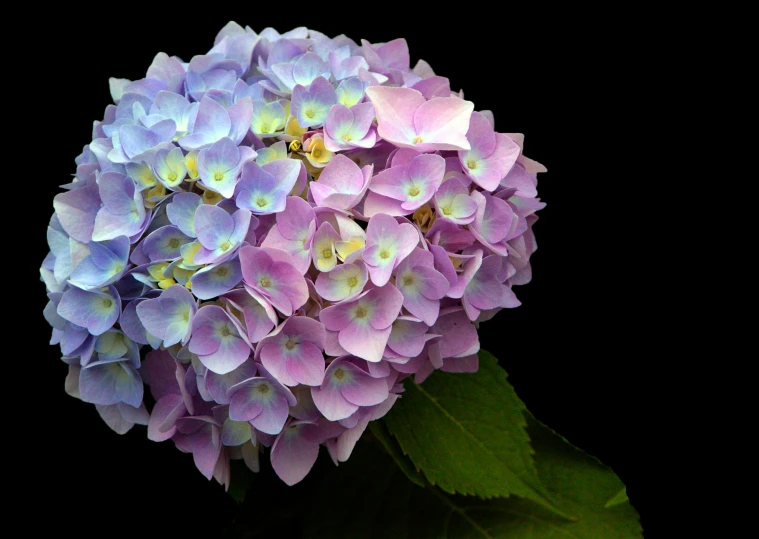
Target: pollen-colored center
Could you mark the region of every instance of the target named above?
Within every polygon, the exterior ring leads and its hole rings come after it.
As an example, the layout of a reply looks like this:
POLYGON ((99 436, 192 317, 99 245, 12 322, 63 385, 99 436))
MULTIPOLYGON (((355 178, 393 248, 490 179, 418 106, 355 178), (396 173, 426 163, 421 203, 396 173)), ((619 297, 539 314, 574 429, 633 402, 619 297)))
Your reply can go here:
POLYGON ((221 277, 223 277, 227 275, 228 271, 227 267, 223 266, 221 266, 216 269, 216 274, 221 277))
POLYGON ((414 186, 409 191, 409 195, 412 196, 416 196, 420 193, 420 189, 418 187, 414 186))
POLYGON ((264 288, 267 288, 272 285, 268 277, 263 277, 259 282, 260 286, 264 288))
POLYGON ((220 335, 224 337, 227 337, 231 335, 232 333, 227 325, 225 325, 221 328, 220 333, 220 335))
POLYGON ((406 276, 403 278, 403 282, 405 286, 409 286, 413 284, 414 282, 414 278, 411 276, 406 276))
POLYGON ((291 340, 288 340, 285 345, 285 348, 289 350, 292 350, 295 346, 295 342, 291 340))
POLYGON ((262 394, 267 394, 270 390, 268 384, 262 384, 258 386, 258 391, 262 394))
POLYGON ((301 142, 298 140, 294 140, 290 143, 289 147, 291 151, 299 151, 301 148, 301 142))
POLYGON ((348 281, 348 285, 352 288, 356 286, 358 282, 356 277, 351 277, 348 281))
MULTIPOLYGON (((190 312, 188 309, 183 315, 184 322, 185 321, 189 321, 190 317, 190 312)), ((188 283, 189 285, 189 280, 188 283)))
POLYGON ((333 374, 333 377, 338 380, 342 380, 345 376, 345 372, 340 368, 337 368, 333 374))
POLYGON ((467 167, 470 169, 474 169, 477 167, 477 163, 474 159, 467 161, 467 167))
POLYGON ((178 178, 177 177, 176 173, 172 172, 168 174, 168 179, 173 182, 174 181, 178 178))
POLYGON ((256 199, 256 203, 259 207, 263 208, 264 207, 268 204, 268 201, 262 197, 260 197, 256 199))
POLYGON ((264 133, 269 133, 270 131, 270 126, 267 124, 265 124, 261 126, 261 132, 264 133))
POLYGON ((305 111, 305 113, 308 118, 313 118, 315 114, 314 114, 313 110, 309 109, 305 111))
POLYGON ((414 138, 413 143, 416 144, 423 142, 423 141, 422 137, 418 136, 414 138))
POLYGON ((325 249, 324 251, 323 249, 322 256, 323 258, 328 259, 332 257, 332 251, 329 249, 325 249))
POLYGON ((341 138, 345 141, 351 141, 352 139, 351 135, 346 133, 341 138))
POLYGON ((447 216, 451 215, 452 211, 450 207, 443 207, 442 210, 443 214, 447 216))
POLYGON ((312 154, 314 158, 319 158, 322 152, 318 149, 314 149, 316 150, 313 150, 312 154))
POLYGON ((104 308, 109 308, 113 305, 113 301, 110 299, 103 299, 102 304, 104 308))
POLYGON ((363 307, 358 307, 356 310, 355 314, 356 318, 365 318, 368 314, 366 309, 363 307))
POLYGON ((227 241, 224 241, 224 242, 220 247, 222 251, 228 251, 232 246, 231 242, 227 241))
POLYGON ((214 179, 215 181, 219 181, 223 180, 223 173, 219 172, 216 172, 214 175, 214 179))
POLYGON ((175 238, 173 238, 169 240, 168 245, 171 249, 175 249, 179 247, 180 242, 179 239, 175 238))
POLYGON ((385 249, 380 252, 380 258, 384 259, 388 259, 390 257, 390 253, 389 251, 385 249))

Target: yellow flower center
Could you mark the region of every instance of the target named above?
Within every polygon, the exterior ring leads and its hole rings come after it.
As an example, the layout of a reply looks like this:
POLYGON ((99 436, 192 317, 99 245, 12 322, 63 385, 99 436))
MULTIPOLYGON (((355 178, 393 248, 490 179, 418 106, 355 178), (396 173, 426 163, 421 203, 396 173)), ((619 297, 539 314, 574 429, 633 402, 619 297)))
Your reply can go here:
POLYGON ((259 207, 263 208, 264 207, 268 204, 267 200, 262 197, 260 197, 256 199, 256 203, 259 207))
POLYGON ((414 280, 412 276, 406 276, 403 278, 403 282, 405 286, 409 286, 413 284, 414 282, 414 280))
POLYGON ((222 327, 220 331, 221 336, 226 337, 231 335, 232 333, 229 328, 229 327, 225 325, 225 326, 222 327))
POLYGON ((451 215, 452 211, 450 207, 443 207, 442 210, 443 214, 447 216, 451 215))
POLYGON ((174 249, 178 248, 180 243, 178 238, 173 238, 169 240, 168 245, 170 248, 174 249))
POLYGON ((348 281, 348 283, 349 287, 353 288, 354 287, 357 285, 358 281, 356 277, 351 277, 348 281))
POLYGON ((220 247, 222 251, 228 251, 232 246, 231 242, 229 242, 228 240, 224 242, 220 247))
POLYGON ((346 133, 341 138, 345 141, 350 141, 352 140, 352 136, 351 135, 346 133))
POLYGON ((168 174, 168 179, 173 182, 174 181, 178 178, 177 177, 176 173, 172 172, 168 174))
POLYGON ((308 118, 312 118, 316 115, 315 114, 312 109, 307 109, 305 113, 308 118))
POLYGON ((312 154, 314 158, 318 158, 320 157, 322 152, 321 151, 320 149, 316 149, 314 150, 313 150, 312 154))
POLYGON ((261 126, 261 132, 264 133, 269 133, 270 131, 270 126, 267 124, 265 124, 261 126))
POLYGON ((333 374, 333 377, 339 380, 343 379, 345 375, 345 372, 340 368, 337 368, 333 374))
POLYGON ((383 250, 380 252, 380 256, 382 259, 386 259, 390 257, 390 254, 388 250, 383 250))
POLYGON ((259 281, 260 286, 264 288, 267 288, 272 285, 269 279, 270 278, 265 277, 259 281))
POLYGON ((356 318, 365 318, 368 314, 366 309, 363 307, 359 306, 356 310, 355 314, 356 318))
POLYGON ((329 249, 325 249, 322 253, 322 257, 328 259, 332 257, 332 251, 329 249))
POLYGON ((467 167, 470 169, 475 169, 477 165, 476 161, 472 159, 467 161, 467 167))
POLYGON ((417 196, 420 192, 420 190, 416 185, 409 190, 409 195, 412 196, 417 196))
POLYGON ((214 175, 214 180, 217 181, 222 181, 224 176, 223 177, 223 173, 219 172, 216 172, 214 175))
POLYGON ((293 340, 288 340, 285 345, 285 348, 289 350, 292 350, 295 346, 295 342, 291 341, 293 340))
POLYGON ((221 266, 216 269, 216 274, 219 276, 223 277, 227 275, 228 271, 227 267, 223 266, 221 266))
POLYGON ((290 151, 296 152, 300 150, 302 146, 301 142, 298 140, 292 140, 289 147, 290 151))
POLYGON ((417 144, 423 142, 423 139, 419 136, 417 136, 413 141, 414 144, 417 144))
POLYGON ((258 386, 258 391, 262 394, 267 394, 270 390, 269 386, 266 384, 262 384, 258 386))

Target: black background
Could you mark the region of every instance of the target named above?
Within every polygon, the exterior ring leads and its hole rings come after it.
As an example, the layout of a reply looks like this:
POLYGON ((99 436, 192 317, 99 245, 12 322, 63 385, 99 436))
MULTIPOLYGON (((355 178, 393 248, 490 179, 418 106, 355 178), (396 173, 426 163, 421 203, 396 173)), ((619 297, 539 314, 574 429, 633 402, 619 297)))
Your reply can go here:
POLYGON ((209 49, 217 32, 231 18, 258 31, 270 24, 283 31, 303 23, 332 36, 340 33, 377 43, 404 36, 409 44, 413 66, 422 57, 479 109, 494 110, 497 131, 526 133, 526 155, 547 165, 549 172, 539 176, 539 195, 548 204, 535 227, 539 248, 533 258, 534 281, 515 290, 524 305, 480 326, 481 346, 497 355, 520 396, 537 417, 577 445, 612 467, 626 484, 631 501, 640 512, 647 537, 657 537, 655 499, 660 497, 657 433, 676 411, 661 406, 669 379, 664 375, 667 358, 653 352, 648 343, 659 327, 651 322, 654 313, 643 285, 642 266, 648 265, 646 243, 662 239, 638 238, 639 204, 632 137, 643 145, 647 124, 636 108, 635 61, 615 39, 614 30, 603 31, 584 21, 587 14, 557 15, 549 25, 539 24, 535 15, 490 17, 488 12, 468 11, 440 25, 403 13, 377 12, 355 5, 355 18, 341 24, 330 18, 311 20, 302 15, 318 7, 280 3, 270 10, 252 7, 215 14, 209 9, 186 18, 173 15, 164 21, 124 14, 122 18, 61 24, 53 20, 33 29, 43 35, 53 60, 35 67, 34 122, 25 125, 35 152, 26 165, 35 170, 33 219, 25 224, 24 256, 31 262, 23 270, 31 285, 24 290, 24 325, 11 321, 12 339, 22 343, 23 366, 14 386, 26 405, 11 412, 12 420, 22 420, 22 433, 12 433, 20 459, 15 459, 26 489, 18 504, 54 507, 62 517, 29 525, 72 530, 83 536, 132 530, 151 536, 168 530, 213 538, 234 514, 235 505, 215 482, 208 483, 194 467, 191 456, 180 453, 171 443, 150 443, 139 426, 121 438, 102 423, 93 406, 68 397, 62 389, 67 367, 59 360, 58 347, 48 347, 49 329, 41 314, 45 304, 44 285, 36 282, 37 268, 46 254, 45 231, 58 185, 67 182, 74 171, 74 158, 90 139, 92 120, 100 119, 109 100, 108 77, 140 79, 159 50, 188 59, 209 49))

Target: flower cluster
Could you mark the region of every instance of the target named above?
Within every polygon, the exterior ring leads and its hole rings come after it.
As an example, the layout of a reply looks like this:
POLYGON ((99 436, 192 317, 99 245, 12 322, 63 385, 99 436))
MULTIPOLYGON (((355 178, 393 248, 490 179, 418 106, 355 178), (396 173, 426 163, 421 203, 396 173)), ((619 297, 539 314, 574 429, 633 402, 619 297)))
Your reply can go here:
POLYGON ((256 472, 262 448, 269 448, 274 471, 289 485, 306 476, 323 444, 336 464, 346 460, 369 422, 385 415, 403 391, 402 380, 413 375, 419 383, 435 370, 469 372, 477 370, 478 322, 519 303, 511 288, 531 280, 529 259, 536 247, 531 227, 542 204, 536 197, 536 173, 546 169, 522 155, 522 135, 496 133, 490 111, 477 112, 422 60, 411 70, 406 40, 360 45, 342 35, 333 39, 302 27, 283 34, 268 28, 260 34, 231 22, 219 33, 211 50, 186 62, 160 52, 141 80, 110 79, 113 100, 77 160, 75 177, 54 200, 55 211, 48 228, 49 253, 40 270, 50 300, 44 312, 69 369, 66 392, 94 405, 107 424, 120 434, 141 423, 152 441, 172 440, 181 451, 191 453, 200 472, 228 486, 230 459, 241 459, 256 472))

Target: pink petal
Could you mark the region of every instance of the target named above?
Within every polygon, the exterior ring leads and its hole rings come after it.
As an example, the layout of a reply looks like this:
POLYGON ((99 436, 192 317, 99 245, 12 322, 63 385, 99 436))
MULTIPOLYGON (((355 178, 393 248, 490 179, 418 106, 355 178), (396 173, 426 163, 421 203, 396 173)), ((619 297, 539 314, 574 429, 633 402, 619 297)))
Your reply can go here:
POLYGON ((374 106, 378 123, 378 132, 380 137, 401 147, 409 147, 413 148, 416 135, 416 129, 414 123, 414 116, 417 110, 425 104, 425 99, 419 91, 407 88, 396 88, 376 86, 371 86, 365 90, 367 96, 374 106))
POLYGON ((375 329, 368 323, 362 324, 353 322, 339 332, 338 340, 340 345, 350 353, 365 360, 375 362, 381 361, 385 347, 391 331, 391 327, 389 324, 385 329, 379 330, 375 329))

